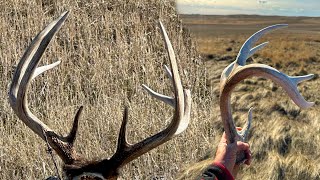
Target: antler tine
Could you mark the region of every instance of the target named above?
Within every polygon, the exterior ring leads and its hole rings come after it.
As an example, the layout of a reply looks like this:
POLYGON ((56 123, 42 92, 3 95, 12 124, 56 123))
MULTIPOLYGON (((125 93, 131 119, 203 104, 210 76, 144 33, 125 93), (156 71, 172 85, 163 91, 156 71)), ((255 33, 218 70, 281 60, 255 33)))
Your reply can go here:
POLYGON ((169 70, 166 65, 165 67, 166 71, 169 77, 172 81, 174 86, 175 102, 175 109, 176 122, 172 120, 172 121, 169 127, 171 126, 172 130, 176 130, 175 131, 174 135, 180 134, 182 132, 186 129, 189 123, 191 110, 191 94, 190 90, 186 89, 183 89, 181 81, 178 70, 178 68, 174 51, 165 29, 162 23, 160 21, 159 23, 161 28, 162 34, 165 40, 165 44, 167 49, 171 67, 171 74, 169 70))
MULTIPOLYGON (((245 61, 248 54, 252 53, 248 50, 257 39, 267 32, 273 29, 281 27, 285 27, 287 25, 274 25, 263 29, 259 31, 249 38, 245 43, 239 53, 238 57, 235 62, 226 67, 222 74, 221 78, 220 93, 220 107, 221 115, 224 127, 227 136, 228 144, 238 140, 242 141, 246 141, 250 126, 252 117, 251 109, 249 110, 247 123, 242 131, 238 132, 235 127, 232 116, 231 109, 231 104, 230 99, 233 88, 241 81, 249 77, 254 76, 259 76, 264 77, 270 79, 282 87, 293 101, 301 108, 307 108, 313 105, 313 102, 307 102, 300 93, 297 87, 298 83, 312 78, 314 74, 311 74, 304 76, 291 77, 269 66, 262 64, 255 64, 245 65, 245 61)), ((237 159, 237 162, 241 162, 244 158, 244 154, 240 154, 237 159)))
POLYGON ((226 80, 231 72, 240 65, 240 66, 244 66, 246 64, 246 60, 250 57, 257 51, 261 49, 266 46, 269 42, 265 42, 258 45, 253 48, 252 47, 263 35, 274 30, 287 27, 289 25, 285 24, 275 24, 277 25, 272 25, 262 29, 258 31, 248 38, 242 46, 237 56, 235 61, 227 66, 222 73, 220 83, 220 88, 221 90, 223 85, 224 86, 226 80))
POLYGON ((165 73, 166 71, 168 77, 172 82, 173 80, 173 79, 171 71, 167 65, 164 65, 165 73))
POLYGON ((248 112, 248 119, 246 123, 243 127, 239 133, 242 137, 243 136, 244 141, 246 141, 248 136, 252 121, 252 110, 253 108, 251 107, 248 112))
POLYGON ((74 119, 72 127, 68 136, 66 136, 66 142, 67 142, 72 145, 73 145, 76 138, 76 134, 78 129, 78 123, 83 110, 83 106, 80 106, 80 107, 77 112, 74 119))
POLYGON ((143 84, 142 83, 142 87, 152 96, 156 98, 161 101, 166 102, 164 103, 171 105, 169 106, 175 107, 175 99, 171 97, 158 93, 153 90, 147 86, 143 84))
POLYGON ((61 61, 57 61, 57 62, 51 64, 36 68, 36 70, 35 70, 31 79, 32 80, 36 78, 38 76, 46 71, 51 69, 55 67, 61 63, 61 61))
MULTIPOLYGON (((147 86, 143 84, 142 83, 143 88, 152 96, 158 99, 159 100, 164 102, 168 104, 173 107, 175 107, 175 102, 174 98, 158 93, 153 90, 147 86)), ((166 72, 169 79, 173 82, 174 82, 173 79, 171 70, 167 67, 169 66, 164 65, 164 68, 166 72)))
POLYGON ((118 140, 117 151, 119 151, 125 148, 130 146, 131 145, 127 142, 126 135, 126 130, 128 119, 128 107, 125 107, 125 109, 123 115, 123 119, 119 133, 118 140))
MULTIPOLYGON (((159 100, 164 102, 168 104, 173 107, 175 107, 175 102, 174 98, 158 93, 153 90, 147 86, 143 84, 142 83, 142 87, 152 96, 158 99, 159 100)), ((173 76, 171 70, 167 67, 169 66, 164 65, 164 68, 167 75, 170 80, 174 83, 173 76)), ((169 42, 171 46, 172 49, 172 46, 170 42, 169 40, 169 42)), ((182 88, 182 87, 183 86, 179 87, 182 88)), ((161 22, 160 23, 162 26, 161 22)), ((163 29, 163 26, 162 27, 163 29)))
POLYGON ((37 67, 43 54, 51 40, 57 32, 61 27, 68 16, 69 12, 65 12, 58 18, 52 22, 41 31, 32 41, 20 60, 18 65, 15 71, 9 92, 9 100, 10 104, 14 111, 23 122, 35 133, 44 140, 46 140, 45 136, 47 136, 49 143, 65 163, 70 163, 74 161, 77 157, 76 153, 73 150, 72 146, 78 126, 77 126, 79 117, 82 109, 81 107, 76 117, 71 131, 69 135, 65 137, 61 137, 54 132, 45 124, 41 121, 29 110, 28 103, 27 99, 28 87, 32 80, 33 79, 42 73, 59 65, 60 61, 47 65, 41 67, 37 67))
MULTIPOLYGON (((146 86, 144 84, 143 86, 150 94, 159 99, 171 105, 175 106, 174 116, 169 126, 160 132, 140 142, 133 145, 129 144, 126 140, 125 136, 125 132, 127 120, 127 109, 125 110, 124 117, 120 133, 119 132, 118 148, 115 154, 110 160, 118 162, 119 166, 120 167, 156 147, 162 144, 184 131, 187 127, 189 123, 191 108, 191 95, 190 91, 186 89, 184 91, 183 89, 178 71, 178 67, 176 61, 173 49, 169 39, 163 26, 160 21, 160 25, 165 42, 169 57, 172 70, 172 77, 174 89, 175 98, 171 98, 160 94, 155 92, 146 86)), ((171 77, 170 72, 168 74, 169 78, 171 77)))
POLYGON ((242 66, 245 65, 246 60, 251 56, 258 50, 262 48, 267 45, 268 42, 263 43, 253 48, 252 47, 259 39, 261 37, 265 34, 274 30, 286 27, 289 25, 285 24, 277 24, 275 25, 269 26, 255 33, 250 37, 248 38, 241 48, 236 59, 237 64, 242 65, 242 66))
POLYGON ((293 83, 295 83, 297 86, 300 82, 312 79, 314 76, 313 74, 308 74, 310 75, 298 76, 289 76, 289 77, 293 83))

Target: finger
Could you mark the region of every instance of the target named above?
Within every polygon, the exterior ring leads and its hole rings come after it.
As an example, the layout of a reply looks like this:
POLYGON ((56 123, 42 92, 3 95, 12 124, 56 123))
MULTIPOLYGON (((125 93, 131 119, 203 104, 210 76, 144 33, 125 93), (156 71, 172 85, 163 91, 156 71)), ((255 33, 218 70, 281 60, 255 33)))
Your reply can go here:
POLYGON ((221 138, 220 143, 227 143, 227 139, 226 134, 224 131, 223 134, 221 138))
POLYGON ((248 159, 244 161, 244 164, 249 165, 251 164, 252 160, 253 159, 248 159))
POLYGON ((252 155, 250 150, 246 150, 245 153, 246 161, 244 163, 248 165, 250 165, 252 160, 252 155))
POLYGON ((218 147, 223 147, 224 149, 227 148, 228 145, 227 142, 220 142, 218 145, 218 147))
POLYGON ((235 178, 236 176, 237 175, 240 168, 240 166, 239 165, 235 165, 232 171, 232 174, 235 178))
POLYGON ((237 144, 237 151, 245 151, 249 150, 250 147, 248 143, 243 143, 245 142, 238 141, 237 144))

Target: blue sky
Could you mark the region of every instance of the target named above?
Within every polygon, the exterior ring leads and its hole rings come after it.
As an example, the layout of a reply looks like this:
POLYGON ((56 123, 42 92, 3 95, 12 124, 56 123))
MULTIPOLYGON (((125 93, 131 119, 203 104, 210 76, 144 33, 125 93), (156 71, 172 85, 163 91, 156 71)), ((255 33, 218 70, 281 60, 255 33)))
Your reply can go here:
POLYGON ((241 14, 247 14, 270 15, 293 16, 320 16, 320 0, 176 0, 179 13, 186 14, 216 14, 220 15, 241 14))

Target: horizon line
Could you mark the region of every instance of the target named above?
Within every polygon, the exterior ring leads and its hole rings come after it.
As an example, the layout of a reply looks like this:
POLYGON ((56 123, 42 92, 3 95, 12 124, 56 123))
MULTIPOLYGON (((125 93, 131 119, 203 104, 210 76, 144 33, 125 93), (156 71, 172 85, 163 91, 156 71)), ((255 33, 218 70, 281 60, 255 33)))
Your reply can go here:
POLYGON ((299 15, 295 16, 291 15, 293 16, 288 15, 290 16, 278 15, 269 15, 253 14, 224 14, 226 15, 222 14, 207 14, 191 13, 177 13, 180 15, 192 15, 207 16, 267 16, 271 17, 269 16, 285 17, 301 17, 316 18, 320 18, 320 16, 301 16, 299 15))

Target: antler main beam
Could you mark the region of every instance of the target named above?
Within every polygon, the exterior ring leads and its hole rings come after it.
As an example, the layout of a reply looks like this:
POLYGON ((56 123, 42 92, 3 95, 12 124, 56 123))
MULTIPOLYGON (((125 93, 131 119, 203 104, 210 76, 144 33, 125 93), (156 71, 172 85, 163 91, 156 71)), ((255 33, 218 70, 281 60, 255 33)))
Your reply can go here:
MULTIPOLYGON (((230 99, 232 91, 237 84, 241 81, 249 77, 253 76, 257 76, 264 77, 270 79, 283 88, 289 96, 298 106, 302 108, 306 108, 310 107, 315 103, 311 102, 307 102, 302 96, 298 90, 297 86, 300 82, 311 79, 314 76, 311 74, 304 76, 291 77, 269 66, 262 64, 254 64, 246 65, 246 60, 251 56, 258 50, 264 47, 269 42, 265 42, 253 48, 252 47, 259 39, 261 37, 268 32, 277 29, 287 27, 287 24, 277 24, 265 28, 257 32, 250 37, 243 45, 235 61, 225 68, 221 75, 220 88, 220 110, 225 132, 226 132, 228 143, 232 143, 236 141, 241 141, 246 142, 252 119, 251 107, 248 113, 248 120, 246 124, 242 130, 238 132, 236 129, 232 116, 230 99)), ((237 162, 240 162, 244 160, 244 154, 242 154, 237 158, 237 162)))
POLYGON ((78 127, 78 123, 83 107, 80 107, 75 117, 71 131, 65 138, 58 135, 34 115, 29 110, 27 98, 28 88, 32 80, 40 74, 58 65, 60 61, 55 63, 37 68, 41 57, 52 38, 61 27, 68 15, 68 12, 64 12, 59 18, 52 22, 42 31, 35 37, 20 60, 14 74, 9 93, 9 98, 10 104, 14 111, 23 122, 35 133, 44 140, 48 140, 49 143, 63 161, 65 163, 64 168, 66 174, 69 179, 77 179, 83 177, 87 179, 93 179, 97 178, 104 179, 114 179, 118 176, 118 172, 121 167, 138 157, 171 139, 185 130, 189 124, 191 109, 191 94, 189 90, 183 88, 179 74, 175 56, 172 46, 163 25, 160 22, 161 31, 163 35, 170 62, 171 68, 165 67, 169 78, 171 79, 174 89, 174 98, 157 93, 144 85, 143 86, 151 95, 164 102, 174 107, 174 115, 168 127, 156 134, 138 143, 132 145, 127 142, 126 135, 126 127, 128 119, 128 108, 125 108, 123 120, 120 131, 118 140, 118 144, 116 152, 110 159, 106 159, 90 162, 76 153, 73 144, 76 138, 76 134, 78 127))
MULTIPOLYGON (((14 111, 23 122, 35 133, 44 140, 46 141, 45 134, 49 143, 56 152, 65 163, 72 163, 79 158, 75 152, 72 145, 75 138, 75 134, 77 130, 77 124, 79 116, 76 116, 70 135, 63 137, 59 136, 53 131, 45 124, 41 121, 29 110, 27 96, 29 86, 32 80, 42 73, 60 64, 60 61, 41 67, 37 67, 44 52, 49 43, 56 33, 61 27, 68 16, 69 12, 64 12, 60 17, 52 22, 42 31, 33 39, 31 43, 20 60, 18 65, 15 71, 9 92, 9 100, 10 104, 14 111)), ((81 107, 78 114, 80 114, 82 108, 81 107)))

